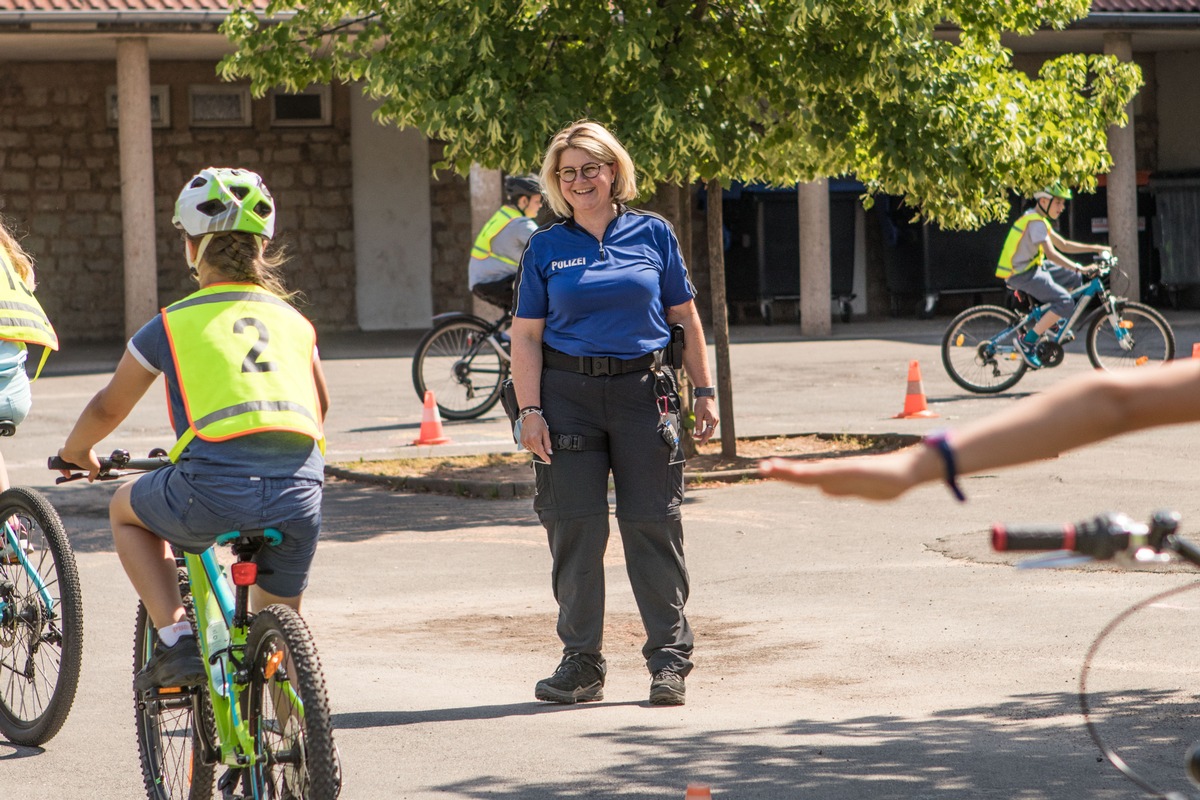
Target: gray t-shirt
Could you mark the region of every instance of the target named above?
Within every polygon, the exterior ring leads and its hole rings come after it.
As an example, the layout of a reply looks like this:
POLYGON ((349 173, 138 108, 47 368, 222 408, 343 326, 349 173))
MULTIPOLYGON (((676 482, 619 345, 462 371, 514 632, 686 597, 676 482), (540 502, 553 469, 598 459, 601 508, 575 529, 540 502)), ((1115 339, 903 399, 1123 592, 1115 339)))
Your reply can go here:
POLYGON ((1038 254, 1039 246, 1049 240, 1049 229, 1045 221, 1039 218, 1035 218, 1028 223, 1015 251, 1013 258, 1014 273, 1019 273, 1025 271, 1030 263, 1038 254))
POLYGON ((532 235, 538 227, 534 218, 523 216, 511 219, 492 241, 492 252, 512 260, 515 264, 510 264, 493 257, 478 259, 473 257, 469 258, 469 288, 473 288, 476 284, 494 282, 515 274, 526 245, 532 235))

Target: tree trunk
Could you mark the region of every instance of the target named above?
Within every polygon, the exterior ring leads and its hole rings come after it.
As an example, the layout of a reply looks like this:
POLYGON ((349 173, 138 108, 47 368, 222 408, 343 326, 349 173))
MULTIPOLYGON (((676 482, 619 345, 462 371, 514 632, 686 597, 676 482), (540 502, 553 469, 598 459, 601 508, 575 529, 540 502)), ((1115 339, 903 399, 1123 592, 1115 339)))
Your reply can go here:
POLYGON ((720 179, 710 179, 707 184, 707 234, 713 319, 712 325, 716 354, 716 369, 722 455, 726 457, 736 457, 736 436, 734 422, 727 306, 725 286, 722 189, 720 179))

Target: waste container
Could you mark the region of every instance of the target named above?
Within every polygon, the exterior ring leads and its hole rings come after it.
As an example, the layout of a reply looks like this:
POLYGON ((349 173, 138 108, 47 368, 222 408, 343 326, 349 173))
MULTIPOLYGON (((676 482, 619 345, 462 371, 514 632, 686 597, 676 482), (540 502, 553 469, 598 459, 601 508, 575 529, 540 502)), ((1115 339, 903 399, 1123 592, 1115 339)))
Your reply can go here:
MULTIPOLYGON (((1164 292, 1160 285, 1167 283, 1162 275, 1162 261, 1154 246, 1158 200, 1152 190, 1148 173, 1139 173, 1137 195, 1138 237, 1138 252, 1140 296, 1147 301, 1154 301, 1164 292)), ((1090 243, 1109 243, 1107 188, 1101 184, 1094 193, 1077 193, 1067 207, 1068 227, 1062 234, 1074 240, 1090 243)), ((1187 216, 1188 194, 1195 196, 1200 189, 1200 176, 1196 176, 1196 187, 1170 186, 1170 181, 1164 181, 1165 201, 1173 213, 1173 243, 1179 235, 1194 237, 1200 230, 1194 225, 1189 229, 1184 222, 1187 216)), ((1185 271, 1200 269, 1195 259, 1177 264, 1185 271)), ((1194 250, 1196 241, 1178 241, 1185 248, 1194 250)), ((1114 289, 1123 293, 1129 291, 1118 282, 1113 283, 1114 289)), ((1181 282, 1175 285, 1184 286, 1188 281, 1180 274, 1181 282)), ((1198 275, 1192 282, 1200 280, 1198 275)))
MULTIPOLYGON (((772 324, 775 302, 786 301, 798 302, 800 296, 799 235, 798 201, 796 188, 773 188, 757 184, 745 185, 736 184, 724 192, 724 219, 727 232, 726 261, 727 299, 732 304, 756 304, 765 322, 772 324)), ((850 321, 851 302, 855 297, 854 278, 857 202, 864 189, 860 182, 849 180, 830 180, 830 206, 831 299, 838 302, 842 321, 850 321)))

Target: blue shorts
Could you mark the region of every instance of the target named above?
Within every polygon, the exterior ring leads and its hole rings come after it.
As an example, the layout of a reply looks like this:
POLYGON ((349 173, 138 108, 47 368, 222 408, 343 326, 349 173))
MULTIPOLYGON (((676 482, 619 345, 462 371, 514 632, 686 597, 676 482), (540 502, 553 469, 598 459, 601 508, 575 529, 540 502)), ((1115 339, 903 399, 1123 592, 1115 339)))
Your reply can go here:
POLYGON ((31 397, 30 384, 23 362, 16 365, 0 370, 0 420, 11 420, 15 425, 20 425, 27 416, 31 408, 31 397))
POLYGON ((231 531, 274 527, 283 534, 283 541, 275 547, 264 547, 255 558, 260 567, 259 586, 269 593, 283 597, 295 597, 305 590, 320 531, 323 483, 312 479, 227 477, 186 474, 172 465, 142 475, 132 486, 130 498, 133 510, 150 531, 185 551, 199 553, 211 546, 218 535, 231 531))

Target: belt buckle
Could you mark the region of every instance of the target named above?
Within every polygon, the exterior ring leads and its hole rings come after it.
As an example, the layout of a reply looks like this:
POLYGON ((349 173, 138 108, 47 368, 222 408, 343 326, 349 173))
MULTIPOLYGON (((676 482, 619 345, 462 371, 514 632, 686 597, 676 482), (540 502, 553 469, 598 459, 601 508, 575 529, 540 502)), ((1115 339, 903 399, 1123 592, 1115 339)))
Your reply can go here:
POLYGON ((581 451, 583 448, 582 435, 578 434, 558 434, 558 448, 567 451, 581 451))
POLYGON ((610 357, 593 357, 591 360, 591 367, 588 374, 592 377, 596 377, 611 376, 617 374, 612 369, 612 361, 610 357))

